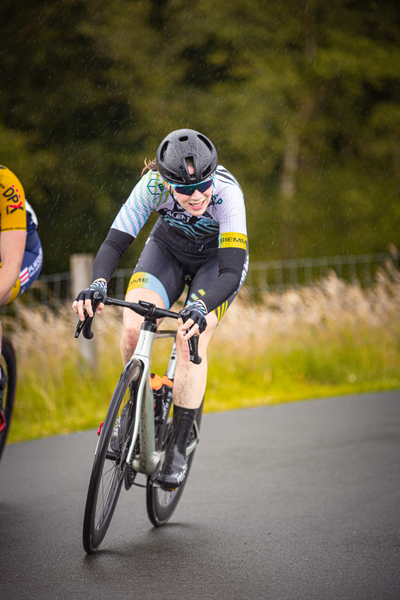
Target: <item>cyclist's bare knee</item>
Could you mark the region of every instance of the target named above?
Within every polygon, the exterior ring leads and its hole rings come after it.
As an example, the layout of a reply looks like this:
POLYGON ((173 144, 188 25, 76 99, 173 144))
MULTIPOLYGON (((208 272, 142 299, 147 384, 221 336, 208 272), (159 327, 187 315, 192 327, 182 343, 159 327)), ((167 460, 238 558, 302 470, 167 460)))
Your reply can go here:
POLYGON ((183 336, 183 332, 182 332, 178 330, 177 332, 176 343, 176 349, 179 363, 179 359, 181 359, 186 363, 190 361, 190 357, 189 348, 187 340, 184 340, 183 336))
POLYGON ((124 364, 126 364, 131 356, 136 346, 139 334, 140 328, 140 323, 138 327, 132 327, 131 324, 128 325, 124 324, 121 336, 120 349, 124 364))

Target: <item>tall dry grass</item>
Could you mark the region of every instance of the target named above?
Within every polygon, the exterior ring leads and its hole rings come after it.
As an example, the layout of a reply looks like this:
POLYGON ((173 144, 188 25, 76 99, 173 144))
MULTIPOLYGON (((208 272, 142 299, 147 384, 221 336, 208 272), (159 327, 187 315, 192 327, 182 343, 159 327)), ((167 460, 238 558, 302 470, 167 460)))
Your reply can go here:
MULTIPOLYGON (((384 270, 379 271, 375 284, 364 290, 357 281, 351 284, 338 279, 333 272, 312 286, 265 294, 259 304, 251 303, 244 289, 229 309, 218 327, 211 344, 206 409, 212 411, 327 395, 399 387, 400 375, 400 275, 389 263, 384 270)), ((103 417, 122 367, 119 350, 122 310, 108 306, 95 320, 94 330, 98 354, 97 370, 90 369, 80 357, 74 333, 77 318, 68 304, 55 311, 45 307, 31 308, 18 301, 14 303, 16 317, 2 317, 3 326, 15 345, 19 367, 18 391, 11 440, 19 440, 74 431, 96 426, 103 417)), ((160 341, 160 361, 154 364, 154 370, 161 372, 169 351, 169 344, 160 341)))
POLYGON ((122 364, 118 348, 118 339, 121 326, 119 313, 112 308, 106 311, 103 318, 96 318, 97 369, 93 369, 80 357, 78 343, 74 336, 77 319, 71 308, 71 304, 59 307, 56 311, 42 306, 31 308, 17 301, 14 306, 16 317, 2 317, 3 330, 11 338, 16 350, 18 365, 17 399, 15 405, 13 423, 10 434, 11 441, 16 441, 86 429, 99 423, 104 417, 105 411, 122 368, 122 364))
POLYGON ((400 384, 400 274, 389 261, 377 274, 375 284, 363 289, 358 281, 351 283, 338 279, 334 271, 313 285, 290 289, 283 293, 273 292, 264 294, 260 303, 251 303, 243 291, 229 309, 216 333, 213 347, 208 390, 212 392, 209 409, 229 408, 231 395, 241 396, 240 406, 270 403, 336 394, 397 388, 400 384), (230 375, 220 382, 216 376, 216 366, 221 355, 224 356, 225 372, 230 375))
POLYGON ((340 329, 347 326, 358 327, 384 328, 398 320, 400 313, 400 275, 391 262, 387 262, 385 268, 377 271, 375 284, 367 288, 362 288, 358 280, 350 283, 340 279, 332 269, 327 276, 310 286, 303 286, 298 289, 287 289, 284 293, 274 292, 265 293, 258 304, 250 302, 245 289, 232 305, 223 320, 219 332, 219 338, 227 341, 253 344, 256 339, 268 344, 283 335, 292 335, 305 330, 324 330, 328 328, 340 329))

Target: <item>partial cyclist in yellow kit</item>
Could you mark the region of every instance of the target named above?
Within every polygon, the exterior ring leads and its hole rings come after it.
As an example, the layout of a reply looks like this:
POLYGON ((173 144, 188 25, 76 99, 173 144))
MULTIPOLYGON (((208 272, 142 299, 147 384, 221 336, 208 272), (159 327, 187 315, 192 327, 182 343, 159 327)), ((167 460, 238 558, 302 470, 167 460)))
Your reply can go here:
MULTIPOLYGON (((39 275, 43 264, 43 255, 41 243, 37 231, 37 218, 30 204, 26 201, 23 186, 17 177, 7 167, 0 165, 0 307, 9 303, 28 289, 39 275)), ((0 321, 0 351, 2 329, 0 321)))

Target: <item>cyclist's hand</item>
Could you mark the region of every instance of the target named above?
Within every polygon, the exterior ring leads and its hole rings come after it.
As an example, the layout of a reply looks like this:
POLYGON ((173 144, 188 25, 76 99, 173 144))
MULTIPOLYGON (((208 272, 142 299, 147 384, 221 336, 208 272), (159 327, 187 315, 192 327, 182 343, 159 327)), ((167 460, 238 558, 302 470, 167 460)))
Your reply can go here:
POLYGON ((206 329, 207 325, 206 316, 207 310, 203 302, 197 299, 196 301, 188 305, 179 312, 180 318, 178 322, 180 331, 185 332, 184 339, 188 339, 194 335, 198 335, 206 329))
MULTIPOLYGON (((84 310, 85 308, 89 316, 89 317, 93 317, 92 301, 95 292, 101 293, 104 298, 107 294, 107 282, 104 280, 97 280, 90 285, 87 289, 81 291, 77 296, 73 304, 73 310, 78 314, 81 321, 85 320, 85 314, 84 310)), ((96 310, 96 313, 100 313, 104 309, 104 305, 101 301, 96 310)))

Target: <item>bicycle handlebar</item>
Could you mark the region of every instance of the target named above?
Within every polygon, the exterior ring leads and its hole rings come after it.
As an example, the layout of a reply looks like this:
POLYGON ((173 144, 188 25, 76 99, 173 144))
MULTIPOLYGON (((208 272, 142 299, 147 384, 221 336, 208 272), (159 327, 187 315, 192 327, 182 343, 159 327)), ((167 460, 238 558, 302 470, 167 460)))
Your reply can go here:
MULTIPOLYGON (((92 301, 93 317, 90 318, 85 308, 85 320, 78 322, 75 333, 75 338, 78 338, 81 332, 86 339, 93 339, 92 323, 96 310, 100 303, 107 305, 112 305, 129 308, 146 319, 153 320, 168 317, 178 319, 180 314, 174 312, 159 308, 153 304, 139 300, 139 303, 129 302, 112 298, 106 297, 96 291, 92 301)), ((202 360, 198 353, 199 336, 193 336, 188 340, 190 355, 190 361, 196 364, 200 364, 202 360)))

